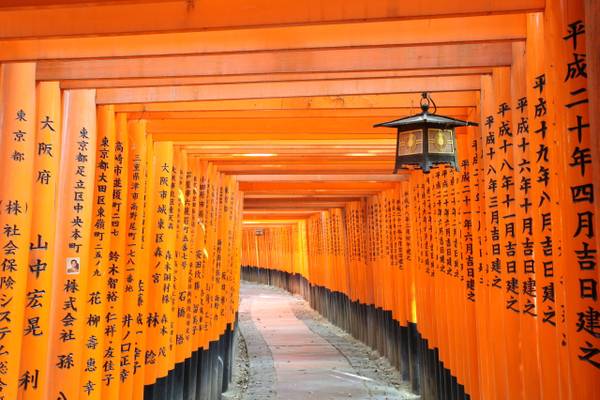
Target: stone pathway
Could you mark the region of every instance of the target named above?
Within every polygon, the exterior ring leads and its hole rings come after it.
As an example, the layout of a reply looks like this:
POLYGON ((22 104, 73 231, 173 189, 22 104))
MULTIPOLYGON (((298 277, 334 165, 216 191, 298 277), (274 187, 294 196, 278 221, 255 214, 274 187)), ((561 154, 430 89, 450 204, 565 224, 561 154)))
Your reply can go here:
POLYGON ((279 399, 283 400, 334 399, 410 399, 418 397, 377 379, 377 366, 373 367, 374 374, 369 377, 362 374, 364 367, 359 371, 351 364, 352 354, 344 354, 337 349, 362 346, 360 350, 364 352, 366 347, 327 322, 315 318, 310 320, 310 329, 306 323, 311 311, 307 303, 300 299, 277 289, 262 285, 244 284, 241 289, 240 330, 246 342, 250 366, 248 384, 244 399, 261 400, 279 399), (301 314, 302 320, 297 317, 299 307, 307 308, 307 312, 301 314), (319 325, 320 329, 315 329, 315 324, 319 325), (327 334, 321 334, 325 328, 327 334))

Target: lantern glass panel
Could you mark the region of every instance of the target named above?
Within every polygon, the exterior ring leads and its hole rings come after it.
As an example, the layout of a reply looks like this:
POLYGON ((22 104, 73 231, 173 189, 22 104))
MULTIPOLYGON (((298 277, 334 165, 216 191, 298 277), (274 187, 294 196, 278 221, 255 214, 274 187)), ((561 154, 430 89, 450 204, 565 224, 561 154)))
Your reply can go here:
POLYGON ((444 129, 428 128, 428 145, 429 153, 442 154, 454 154, 455 150, 454 139, 454 129, 444 129))
POLYGON ((419 129, 420 130, 413 130, 409 131, 399 132, 398 143, 398 156, 421 154, 423 153, 423 130, 419 129))

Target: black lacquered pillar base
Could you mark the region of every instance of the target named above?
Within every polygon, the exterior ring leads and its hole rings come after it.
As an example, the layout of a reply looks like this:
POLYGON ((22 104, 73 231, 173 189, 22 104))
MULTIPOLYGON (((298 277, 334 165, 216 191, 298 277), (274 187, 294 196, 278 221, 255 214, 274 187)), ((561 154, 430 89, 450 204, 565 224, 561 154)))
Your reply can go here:
POLYGON ((232 379, 232 369, 234 354, 235 339, 237 332, 237 314, 235 324, 228 324, 226 330, 216 341, 210 342, 208 348, 200 348, 193 352, 190 357, 182 362, 176 364, 166 377, 159 378, 154 384, 144 386, 144 400, 219 400, 222 392, 226 391, 232 379))

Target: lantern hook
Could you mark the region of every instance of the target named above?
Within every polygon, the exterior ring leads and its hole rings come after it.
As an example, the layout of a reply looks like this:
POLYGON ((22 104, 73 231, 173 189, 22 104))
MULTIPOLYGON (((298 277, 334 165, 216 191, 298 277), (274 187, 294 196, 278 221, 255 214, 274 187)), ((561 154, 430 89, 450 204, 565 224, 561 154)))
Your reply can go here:
POLYGON ((434 101, 430 95, 426 92, 422 92, 421 96, 420 105, 423 112, 424 113, 428 113, 429 108, 431 103, 432 104, 433 104, 434 109, 433 114, 435 114, 437 110, 437 107, 434 101))

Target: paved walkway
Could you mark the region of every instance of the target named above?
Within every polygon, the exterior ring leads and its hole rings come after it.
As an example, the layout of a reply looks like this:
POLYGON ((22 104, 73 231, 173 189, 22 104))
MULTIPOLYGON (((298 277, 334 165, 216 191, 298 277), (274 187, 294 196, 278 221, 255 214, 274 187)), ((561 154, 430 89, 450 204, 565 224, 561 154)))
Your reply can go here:
POLYGON ((286 400, 329 399, 396 399, 413 398, 384 383, 359 375, 349 362, 348 358, 321 336, 315 333, 301 320, 296 317, 293 309, 298 303, 299 299, 281 291, 260 285, 244 284, 241 291, 242 299, 240 310, 240 327, 246 341, 250 363, 250 383, 246 398, 263 400, 278 399, 286 400))

